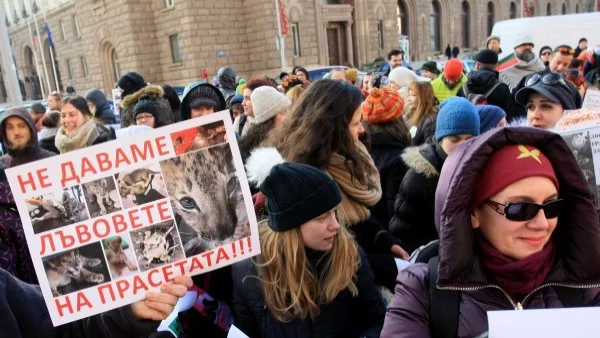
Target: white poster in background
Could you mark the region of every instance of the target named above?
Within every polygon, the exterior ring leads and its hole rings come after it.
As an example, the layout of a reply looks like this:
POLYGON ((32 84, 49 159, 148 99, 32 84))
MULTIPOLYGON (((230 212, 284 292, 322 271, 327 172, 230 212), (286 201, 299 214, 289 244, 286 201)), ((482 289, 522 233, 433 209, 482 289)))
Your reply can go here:
POLYGON ((106 143, 6 170, 22 222, 37 275, 52 321, 56 326, 126 305, 144 298, 147 292, 156 289, 180 275, 196 275, 229 265, 260 253, 257 225, 249 188, 228 112, 224 111, 160 128, 143 134, 106 143))
POLYGON ((580 338, 587 338, 598 337, 600 332, 600 308, 596 307, 589 307, 587 308, 571 308, 559 309, 494 311, 487 311, 489 327, 489 338, 530 338, 534 337, 555 338, 575 337, 580 338))
POLYGON ((600 126, 594 125, 587 125, 583 125, 570 127, 562 130, 557 131, 564 139, 573 153, 592 191, 596 197, 597 203, 600 207, 600 126))
POLYGON ((582 104, 582 109, 593 109, 600 110, 600 92, 599 90, 595 90, 591 88, 588 88, 582 104))
POLYGON ((121 97, 121 90, 118 88, 113 88, 112 91, 112 97, 114 110, 114 114, 116 115, 120 115, 121 111, 121 108, 120 103, 122 98, 121 97))

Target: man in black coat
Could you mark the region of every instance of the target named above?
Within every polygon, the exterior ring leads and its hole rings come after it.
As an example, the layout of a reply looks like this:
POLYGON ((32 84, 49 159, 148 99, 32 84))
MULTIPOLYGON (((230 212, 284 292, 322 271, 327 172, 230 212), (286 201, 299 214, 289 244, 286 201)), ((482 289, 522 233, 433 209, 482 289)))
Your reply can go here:
POLYGON ((487 49, 479 52, 474 58, 476 62, 476 70, 467 74, 468 81, 459 91, 457 95, 469 99, 469 95, 483 95, 488 105, 494 105, 503 109, 507 114, 507 121, 509 122, 518 117, 513 114, 513 105, 515 105, 509 87, 499 80, 499 74, 496 70, 498 61, 498 54, 491 50, 487 49))

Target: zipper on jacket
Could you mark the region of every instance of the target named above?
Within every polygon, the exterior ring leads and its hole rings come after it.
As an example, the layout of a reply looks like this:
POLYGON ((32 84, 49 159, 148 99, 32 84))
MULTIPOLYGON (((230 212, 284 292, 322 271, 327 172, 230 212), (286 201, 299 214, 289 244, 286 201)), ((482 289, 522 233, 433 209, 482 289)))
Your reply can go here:
POLYGON ((552 286, 556 286, 560 287, 581 289, 600 288, 600 284, 586 284, 578 285, 559 283, 545 283, 536 288, 524 297, 521 302, 515 302, 509 294, 500 287, 492 284, 480 286, 466 287, 455 287, 451 286, 443 287, 435 286, 440 290, 463 291, 463 292, 476 291, 488 288, 494 288, 500 290, 511 304, 515 310, 522 310, 525 308, 523 306, 528 299, 534 294, 544 288, 552 286))

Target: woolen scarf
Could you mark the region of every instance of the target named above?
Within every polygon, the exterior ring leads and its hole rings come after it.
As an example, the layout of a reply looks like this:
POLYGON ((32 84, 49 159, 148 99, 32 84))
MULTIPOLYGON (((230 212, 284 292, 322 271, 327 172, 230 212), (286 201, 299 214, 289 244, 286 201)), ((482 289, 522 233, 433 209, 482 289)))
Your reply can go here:
POLYGON ((362 222, 369 218, 370 214, 368 207, 376 204, 381 198, 382 192, 379 173, 366 147, 362 143, 357 142, 358 151, 361 159, 366 162, 367 170, 367 180, 366 184, 361 183, 357 178, 353 176, 346 165, 346 158, 340 154, 334 153, 331 157, 328 166, 323 170, 329 174, 339 187, 342 198, 342 202, 338 208, 338 218, 342 224, 351 225, 357 224, 362 222))
POLYGON ((91 145, 95 139, 99 137, 99 133, 97 129, 96 124, 93 119, 90 119, 69 135, 66 134, 63 127, 60 128, 55 139, 55 145, 61 154, 79 149, 81 149, 91 145))
POLYGON ((507 257, 501 253, 488 242, 481 234, 476 234, 475 240, 479 253, 481 264, 488 277, 510 295, 514 297, 520 297, 528 294, 538 287, 543 284, 555 262, 556 254, 552 241, 549 241, 542 250, 523 259, 517 260, 507 257))

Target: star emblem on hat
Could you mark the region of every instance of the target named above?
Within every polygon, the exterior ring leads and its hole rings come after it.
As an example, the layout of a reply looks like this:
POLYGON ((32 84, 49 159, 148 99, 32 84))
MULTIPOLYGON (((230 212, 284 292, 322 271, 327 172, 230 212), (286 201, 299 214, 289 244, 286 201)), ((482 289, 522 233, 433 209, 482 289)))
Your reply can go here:
POLYGON ((540 158, 540 154, 541 154, 540 150, 536 149, 529 150, 523 145, 518 145, 518 148, 520 152, 520 154, 517 158, 517 160, 528 158, 532 158, 538 162, 540 164, 542 164, 540 158))

